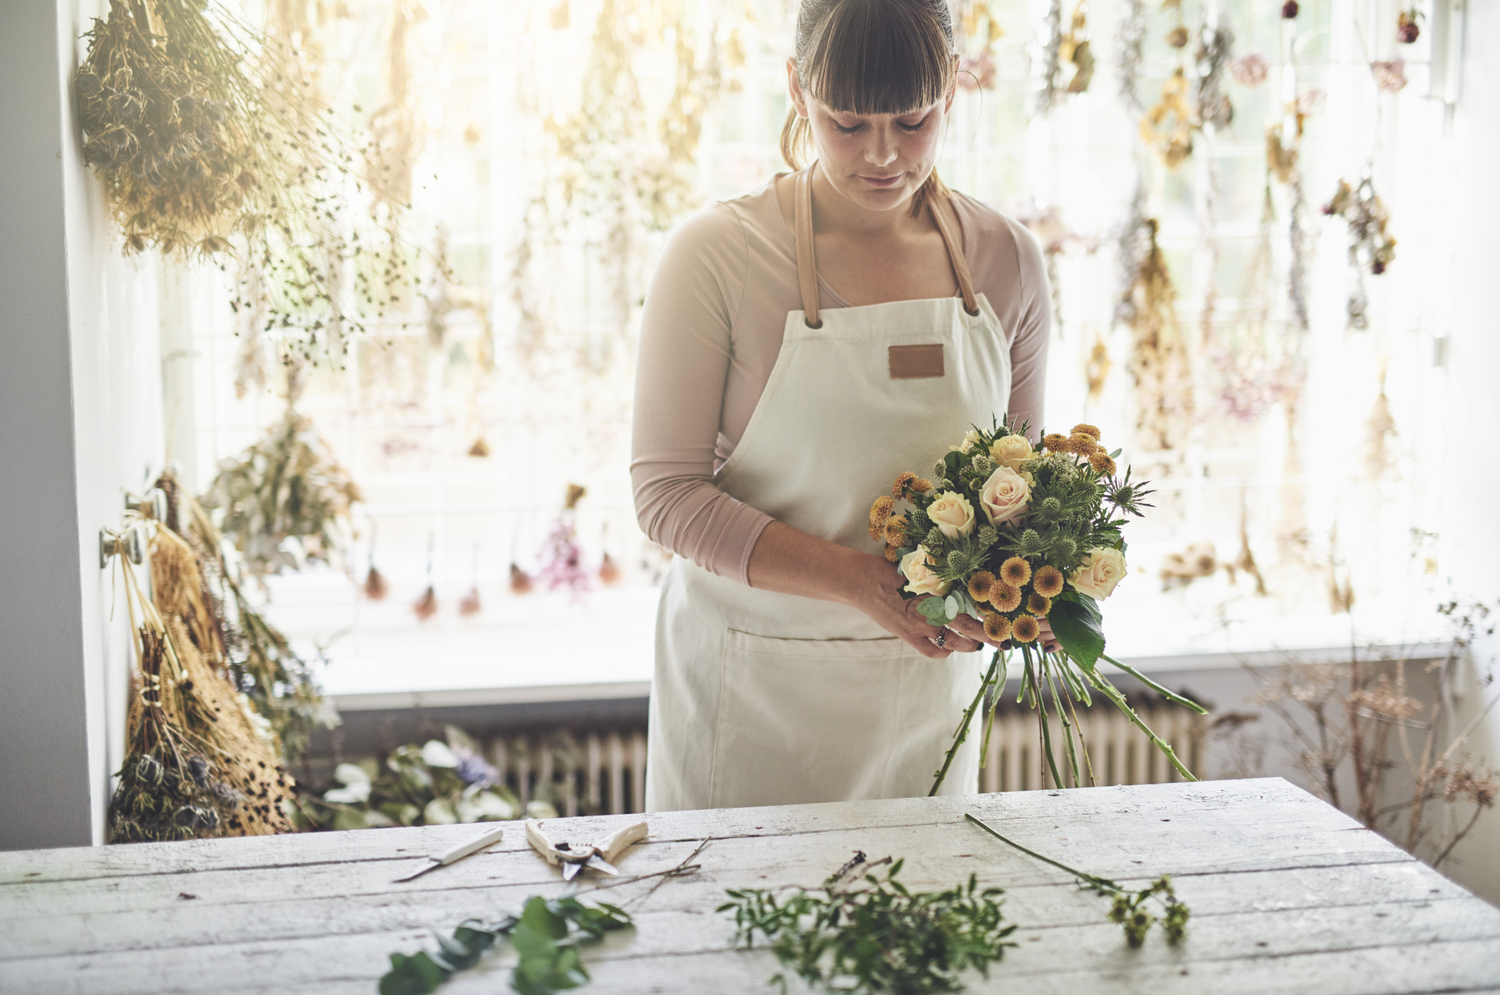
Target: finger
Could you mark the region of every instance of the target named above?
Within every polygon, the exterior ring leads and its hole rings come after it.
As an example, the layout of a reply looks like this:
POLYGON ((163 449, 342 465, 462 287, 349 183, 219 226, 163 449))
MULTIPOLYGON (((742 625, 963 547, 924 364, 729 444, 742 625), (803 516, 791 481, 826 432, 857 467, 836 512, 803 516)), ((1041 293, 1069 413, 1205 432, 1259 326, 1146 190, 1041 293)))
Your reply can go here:
POLYGON ((932 659, 946 659, 952 652, 951 648, 938 647, 931 637, 922 636, 901 638, 923 656, 932 659))
POLYGON ((972 652, 982 648, 986 643, 982 623, 968 615, 961 615, 948 625, 951 632, 946 645, 961 652, 972 652))

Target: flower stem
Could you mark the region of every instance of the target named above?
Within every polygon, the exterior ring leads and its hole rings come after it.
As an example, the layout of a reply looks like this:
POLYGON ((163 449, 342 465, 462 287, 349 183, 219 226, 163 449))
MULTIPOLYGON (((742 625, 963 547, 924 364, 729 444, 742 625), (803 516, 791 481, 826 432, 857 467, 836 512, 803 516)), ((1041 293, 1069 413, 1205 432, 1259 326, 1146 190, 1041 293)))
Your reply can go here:
POLYGON ((1000 652, 997 648, 993 656, 989 667, 973 700, 964 712, 960 726, 955 732, 954 742, 945 755, 942 766, 935 776, 935 780, 929 792, 929 797, 936 795, 959 749, 966 739, 972 718, 983 700, 986 692, 995 681, 1000 662, 1000 652))
POLYGON ((1091 875, 1036 852, 1004 836, 984 822, 969 813, 965 813, 964 818, 1006 844, 1030 856, 1067 872, 1082 881, 1095 888, 1116 893, 1123 892, 1121 886, 1110 880, 1091 875))

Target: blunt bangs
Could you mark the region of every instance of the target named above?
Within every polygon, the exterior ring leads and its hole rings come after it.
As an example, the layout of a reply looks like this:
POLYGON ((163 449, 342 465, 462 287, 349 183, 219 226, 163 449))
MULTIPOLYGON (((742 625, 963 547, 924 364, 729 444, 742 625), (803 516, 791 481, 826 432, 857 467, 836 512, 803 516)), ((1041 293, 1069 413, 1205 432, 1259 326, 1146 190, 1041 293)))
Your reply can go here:
POLYGON ((809 63, 804 69, 803 88, 831 109, 858 114, 900 114, 936 103, 944 97, 955 82, 955 59, 944 26, 934 18, 931 4, 916 0, 845 0, 835 6, 808 47, 809 63))

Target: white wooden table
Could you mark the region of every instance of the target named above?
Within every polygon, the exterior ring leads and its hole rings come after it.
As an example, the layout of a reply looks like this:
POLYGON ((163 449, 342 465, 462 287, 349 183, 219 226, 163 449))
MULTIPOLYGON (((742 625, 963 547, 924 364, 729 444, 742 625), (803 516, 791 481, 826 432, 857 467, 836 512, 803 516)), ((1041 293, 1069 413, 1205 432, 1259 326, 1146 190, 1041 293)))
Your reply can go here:
MULTIPOLYGON (((671 868, 711 835, 695 877, 669 880, 642 902, 651 881, 627 885, 597 896, 630 907, 638 926, 585 951, 594 981, 584 992, 762 993, 776 966, 769 954, 733 949, 731 921, 713 911, 728 887, 817 884, 856 851, 907 858, 902 878, 912 888, 948 887, 976 871, 982 884, 1003 886, 1018 945, 972 991, 1246 995, 1500 991, 1500 913, 1347 817, 1280 779, 1266 779, 662 814, 651 817, 651 837, 619 859, 624 874, 671 868), (961 819, 968 810, 1029 847, 1074 866, 1127 884, 1169 872, 1193 914, 1186 943, 1173 949, 1154 931, 1143 950, 1129 950, 1119 927, 1106 921, 1107 900, 1078 888, 1064 873, 1005 846, 961 819)), ((400 886, 390 880, 476 830, 460 826, 0 853, 0 993, 374 993, 391 951, 412 952, 432 943, 428 929, 514 910, 529 893, 562 894, 558 874, 527 849, 519 823, 498 847, 400 886)), ((503 950, 439 989, 444 993, 505 992, 510 959, 503 950)), ((550 822, 558 838, 593 839, 632 817, 614 816, 550 822)))

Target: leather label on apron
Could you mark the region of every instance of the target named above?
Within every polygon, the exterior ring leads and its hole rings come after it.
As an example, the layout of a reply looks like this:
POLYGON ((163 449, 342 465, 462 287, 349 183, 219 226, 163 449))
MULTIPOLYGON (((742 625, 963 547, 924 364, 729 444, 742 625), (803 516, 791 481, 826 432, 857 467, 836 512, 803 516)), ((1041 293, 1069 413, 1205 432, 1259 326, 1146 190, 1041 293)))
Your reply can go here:
POLYGON ((945 376, 943 343, 894 346, 888 347, 888 362, 890 379, 932 378, 945 376))

